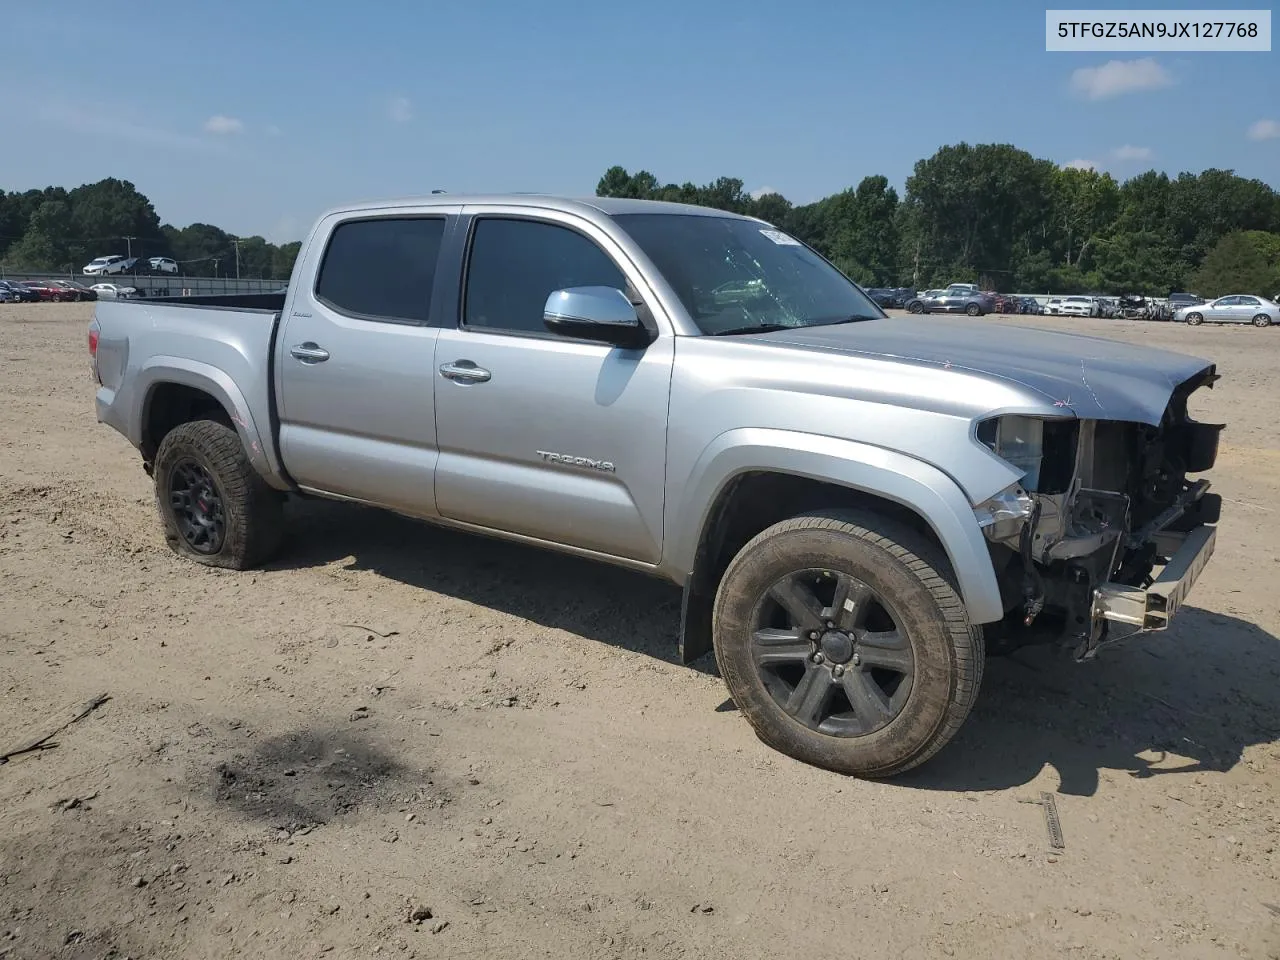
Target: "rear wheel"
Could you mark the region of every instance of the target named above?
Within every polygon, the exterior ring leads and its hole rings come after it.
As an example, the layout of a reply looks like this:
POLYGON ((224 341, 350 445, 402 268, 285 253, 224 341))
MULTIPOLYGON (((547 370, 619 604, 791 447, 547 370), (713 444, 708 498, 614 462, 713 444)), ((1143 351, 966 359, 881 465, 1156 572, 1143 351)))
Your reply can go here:
POLYGON ((179 556, 210 566, 243 570, 267 560, 278 548, 283 534, 282 495, 268 487, 251 465, 234 429, 223 423, 206 419, 181 424, 167 434, 159 447, 153 472, 158 506, 167 542, 179 556))
POLYGON ((1269 326, 1271 322, 1271 318, 1266 313, 1260 313, 1253 318, 1252 323, 1257 327, 1261 328, 1269 326))
POLYGON ((908 311, 912 314, 922 314, 924 310, 923 304, 917 301, 908 304, 908 311))
POLYGON ((712 623, 716 659, 735 702, 762 741, 791 757, 838 772, 865 777, 888 777, 923 763, 951 739, 969 713, 980 684, 984 655, 981 631, 970 624, 944 558, 914 531, 860 511, 835 511, 796 517, 768 528, 748 543, 731 563, 718 590, 712 623))
POLYGON ((966 314, 971 317, 977 317, 982 311, 978 304, 969 304, 966 308, 966 314))

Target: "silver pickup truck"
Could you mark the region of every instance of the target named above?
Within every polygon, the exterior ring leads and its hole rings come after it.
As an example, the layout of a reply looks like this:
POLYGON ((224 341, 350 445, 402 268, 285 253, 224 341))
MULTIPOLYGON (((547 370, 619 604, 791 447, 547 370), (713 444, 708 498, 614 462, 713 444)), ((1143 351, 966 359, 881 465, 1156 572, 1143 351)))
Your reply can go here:
POLYGON ((926 761, 954 735, 977 697, 985 655, 1043 641, 1089 659, 1112 630, 1165 628, 1212 553, 1220 501, 1196 475, 1214 465, 1221 426, 1191 420, 1187 397, 1218 379, 1214 363, 1153 349, 963 318, 891 318, 819 254, 764 221, 691 206, 618 199, 436 195, 420 200, 347 206, 323 214, 305 240, 286 293, 275 296, 98 303, 89 330, 98 417, 131 440, 154 482, 164 535, 181 557, 235 570, 264 562, 282 545, 285 496, 319 496, 367 503, 429 521, 624 565, 683 586, 680 650, 686 663, 712 650, 735 703, 764 742, 800 760, 857 776, 886 777, 926 761))

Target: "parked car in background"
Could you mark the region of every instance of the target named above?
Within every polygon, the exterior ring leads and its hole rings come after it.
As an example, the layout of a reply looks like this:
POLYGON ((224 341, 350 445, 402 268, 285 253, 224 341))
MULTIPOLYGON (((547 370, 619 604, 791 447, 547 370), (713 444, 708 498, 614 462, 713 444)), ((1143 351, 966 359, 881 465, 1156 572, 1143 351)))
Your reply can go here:
POLYGON ((1050 297, 1046 302, 1043 309, 1044 314, 1049 315, 1058 315, 1062 304, 1063 298, 1057 297, 1050 297))
POLYGON ((161 257, 153 257, 148 260, 149 267, 153 272, 168 273, 174 274, 178 273, 179 269, 177 262, 171 258, 161 257))
POLYGON ((1095 315, 1096 307, 1092 298, 1085 296, 1069 296, 1060 300, 1058 314, 1067 316, 1090 317, 1095 315))
POLYGON ((138 297, 138 291, 136 287, 119 285, 111 283, 97 283, 90 288, 98 298, 109 299, 126 299, 138 297))
POLYGON ((119 274, 127 272, 132 269, 137 262, 137 258, 127 258, 117 255, 111 255, 96 258, 82 268, 82 274, 89 276, 98 276, 119 274))
POLYGON ((877 305, 883 308, 904 309, 909 302, 916 297, 916 290, 909 288, 901 287, 897 288, 872 288, 865 291, 877 305))
POLYGON ((1045 309, 1035 297, 1020 297, 1017 311, 1019 314, 1034 315, 1042 315, 1045 309))
POLYGON ((964 313, 970 316, 978 316, 993 312, 995 308, 994 300, 990 295, 971 289, 971 285, 955 285, 932 296, 914 298, 907 305, 907 309, 914 314, 949 313, 964 313))
POLYGON ((26 288, 37 293, 39 301, 59 302, 70 297, 62 288, 57 286, 52 281, 36 280, 27 280, 22 282, 26 288))
POLYGON ((1259 328, 1280 323, 1280 307, 1275 302, 1254 295, 1228 295, 1206 303, 1182 307, 1175 314, 1175 318, 1190 325, 1196 325, 1206 322, 1229 323, 1251 323, 1259 328))
POLYGON ((0 288, 8 294, 12 302, 38 302, 41 298, 39 293, 20 281, 0 280, 0 288))
POLYGON ((74 281, 64 280, 51 280, 50 284, 59 288, 64 291, 64 295, 58 299, 78 302, 96 300, 98 295, 89 287, 74 281))
POLYGON ((1174 292, 1169 295, 1167 302, 1171 312, 1176 313, 1179 309, 1204 304, 1205 299, 1195 294, 1182 292, 1174 292))
POLYGON ((1119 299, 1115 297, 1095 297, 1098 305, 1098 316, 1109 319, 1119 316, 1120 310, 1119 299))

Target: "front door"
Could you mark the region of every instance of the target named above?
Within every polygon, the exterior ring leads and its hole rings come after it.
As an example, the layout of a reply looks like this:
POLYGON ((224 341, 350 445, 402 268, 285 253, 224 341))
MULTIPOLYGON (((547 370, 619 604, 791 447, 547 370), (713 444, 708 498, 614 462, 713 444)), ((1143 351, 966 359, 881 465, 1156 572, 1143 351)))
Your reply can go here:
POLYGON ((434 516, 433 478, 436 460, 433 378, 436 328, 427 325, 447 212, 433 208, 429 216, 347 214, 342 221, 322 224, 318 237, 328 237, 308 249, 296 277, 317 277, 314 287, 293 290, 278 338, 276 361, 281 454, 286 469, 303 489, 358 499, 417 515, 434 516))
POLYGON ((495 209, 472 220, 460 322, 442 330, 436 345, 437 507, 445 518, 646 563, 661 559, 667 417, 674 341, 665 331, 644 351, 563 338, 543 326, 544 305, 551 291, 576 286, 611 286, 644 290, 643 281, 601 229, 569 215, 547 213, 544 220, 495 209))

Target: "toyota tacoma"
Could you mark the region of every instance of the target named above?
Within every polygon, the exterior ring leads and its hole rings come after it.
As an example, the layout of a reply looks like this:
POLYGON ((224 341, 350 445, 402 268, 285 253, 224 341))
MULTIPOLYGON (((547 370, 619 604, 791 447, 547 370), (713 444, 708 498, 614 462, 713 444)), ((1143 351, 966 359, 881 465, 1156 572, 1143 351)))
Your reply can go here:
POLYGON ((678 648, 687 663, 712 651, 735 704, 763 741, 798 760, 853 775, 884 778, 923 763, 953 738, 977 697, 986 655, 1033 643, 1056 643, 1077 659, 1091 658, 1110 633, 1165 629, 1213 552, 1221 498, 1206 491, 1222 426, 1193 420, 1188 401, 1218 378, 1213 362, 1144 347, 971 319, 891 318, 826 259, 769 223, 716 210, 628 199, 433 195, 424 199, 351 205, 323 213, 305 239, 284 294, 98 303, 88 330, 98 418, 129 438, 153 480, 164 537, 180 557, 234 570, 262 564, 282 547, 286 496, 323 497, 365 503, 431 522, 605 561, 664 578, 684 588, 678 648))

